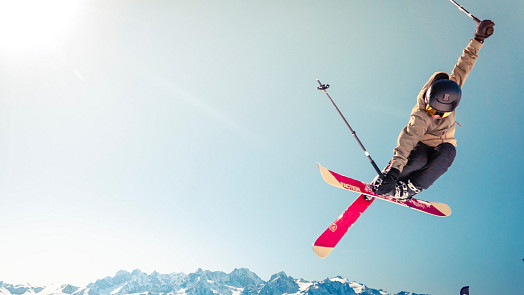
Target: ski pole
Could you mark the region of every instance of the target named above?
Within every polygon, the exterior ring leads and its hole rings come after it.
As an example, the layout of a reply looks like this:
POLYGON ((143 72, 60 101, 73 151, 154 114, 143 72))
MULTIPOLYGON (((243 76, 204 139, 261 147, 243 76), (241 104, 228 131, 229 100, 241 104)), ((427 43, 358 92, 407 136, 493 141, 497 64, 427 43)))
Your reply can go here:
POLYGON ((454 0, 450 0, 453 4, 457 6, 459 10, 460 10, 473 19, 475 22, 479 23, 481 22, 478 18, 474 16, 470 13, 462 6, 455 1, 454 0))
MULTIPOLYGON (((474 16, 462 6, 455 1, 454 0, 450 0, 453 4, 457 6, 459 10, 460 10, 473 19, 476 23, 480 23, 481 22, 478 18, 474 16)), ((488 27, 487 33, 491 35, 492 34, 494 29, 491 26, 489 29, 488 27)))
POLYGON ((378 174, 381 175, 382 173, 372 158, 368 151, 367 151, 358 137, 356 133, 351 127, 344 116, 339 109, 327 91, 328 87, 329 89, 329 84, 323 84, 318 80, 320 79, 316 79, 320 86, 316 88, 322 91, 326 94, 337 111, 342 118, 349 129, 351 133, 355 138, 367 157, 378 174))

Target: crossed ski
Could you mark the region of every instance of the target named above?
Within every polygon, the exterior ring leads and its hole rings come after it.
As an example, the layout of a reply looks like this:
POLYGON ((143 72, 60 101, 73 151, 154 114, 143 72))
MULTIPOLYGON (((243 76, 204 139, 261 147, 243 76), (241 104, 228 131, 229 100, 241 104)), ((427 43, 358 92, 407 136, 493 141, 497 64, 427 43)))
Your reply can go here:
POLYGON ((313 250, 319 257, 323 258, 327 257, 334 248, 351 227, 366 210, 376 198, 384 200, 435 216, 444 217, 451 215, 451 209, 447 204, 425 201, 413 198, 407 201, 403 202, 398 201, 393 198, 375 194, 371 189, 371 185, 345 176, 329 170, 318 164, 322 177, 329 184, 347 190, 362 194, 325 230, 315 242, 313 246, 313 250))

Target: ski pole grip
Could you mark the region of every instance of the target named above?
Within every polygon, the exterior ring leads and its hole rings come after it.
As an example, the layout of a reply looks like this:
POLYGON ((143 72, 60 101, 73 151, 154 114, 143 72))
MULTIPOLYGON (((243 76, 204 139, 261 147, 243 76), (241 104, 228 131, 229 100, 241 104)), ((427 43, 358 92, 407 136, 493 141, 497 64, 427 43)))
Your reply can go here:
POLYGON ((324 91, 326 90, 331 86, 328 84, 322 84, 319 79, 316 79, 320 86, 316 88, 319 90, 320 90, 324 91))
MULTIPOLYGON (((486 30, 486 32, 488 35, 492 35, 494 31, 494 28, 492 27, 488 27, 486 30)), ((478 23, 482 22, 477 18, 475 16, 471 15, 472 18, 478 23)))

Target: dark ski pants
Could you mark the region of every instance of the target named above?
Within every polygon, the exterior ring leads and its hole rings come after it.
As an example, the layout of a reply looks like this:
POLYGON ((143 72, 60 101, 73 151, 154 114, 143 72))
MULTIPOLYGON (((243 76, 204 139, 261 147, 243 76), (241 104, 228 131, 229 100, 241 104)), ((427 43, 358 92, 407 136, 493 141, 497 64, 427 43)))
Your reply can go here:
POLYGON ((408 158, 408 162, 399 176, 399 180, 404 181, 410 180, 416 186, 423 189, 429 188, 439 177, 445 173, 452 164, 456 155, 456 149, 451 143, 443 143, 435 147, 431 147, 419 142, 410 154, 408 158))

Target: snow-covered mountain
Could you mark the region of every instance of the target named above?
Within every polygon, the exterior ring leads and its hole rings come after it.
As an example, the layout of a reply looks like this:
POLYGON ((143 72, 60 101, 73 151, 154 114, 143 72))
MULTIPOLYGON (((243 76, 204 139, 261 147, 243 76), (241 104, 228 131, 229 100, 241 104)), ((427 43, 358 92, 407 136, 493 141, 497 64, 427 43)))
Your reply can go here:
POLYGON ((126 271, 118 271, 114 277, 106 277, 84 287, 78 287, 70 285, 50 286, 12 285, 0 281, 0 295, 187 295, 211 295, 215 294, 232 295, 281 295, 285 294, 296 295, 423 295, 406 292, 402 292, 394 294, 381 290, 369 288, 362 284, 350 281, 341 277, 328 278, 322 281, 314 281, 310 282, 302 279, 295 279, 282 272, 275 274, 266 282, 246 268, 234 269, 230 274, 219 271, 211 271, 199 269, 195 273, 186 274, 182 273, 160 274, 156 272, 147 274, 137 269, 130 273, 126 271))

